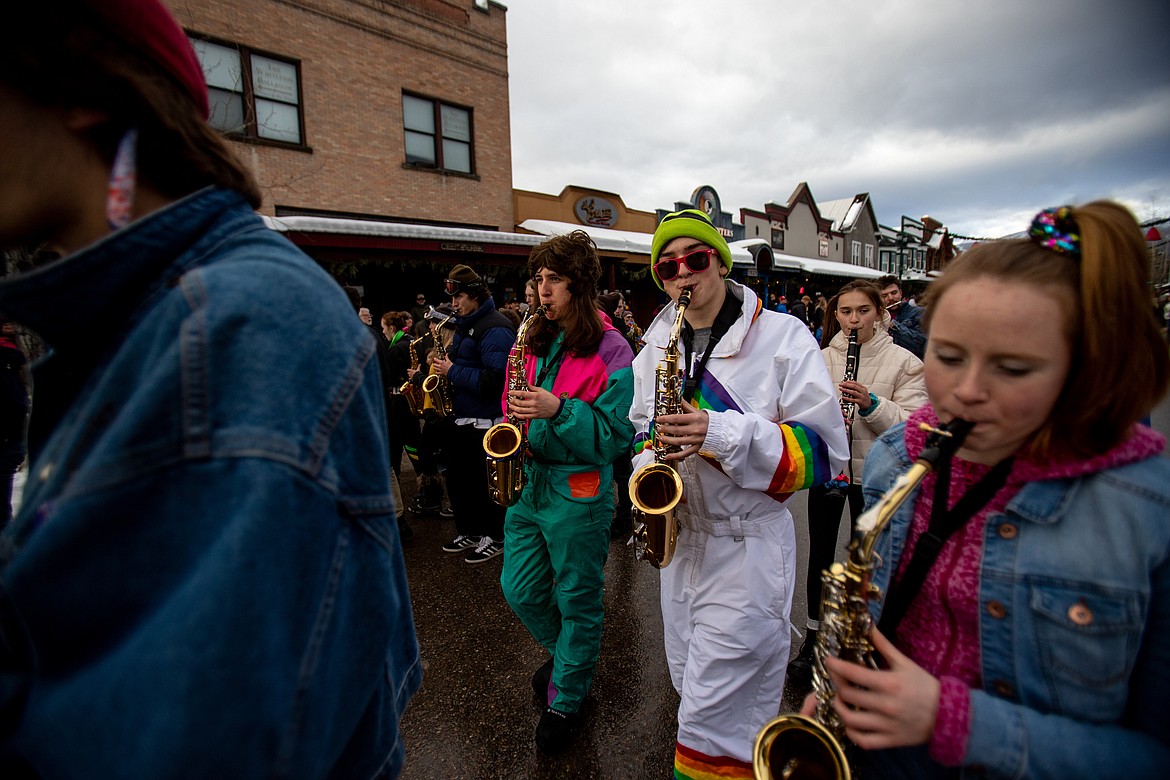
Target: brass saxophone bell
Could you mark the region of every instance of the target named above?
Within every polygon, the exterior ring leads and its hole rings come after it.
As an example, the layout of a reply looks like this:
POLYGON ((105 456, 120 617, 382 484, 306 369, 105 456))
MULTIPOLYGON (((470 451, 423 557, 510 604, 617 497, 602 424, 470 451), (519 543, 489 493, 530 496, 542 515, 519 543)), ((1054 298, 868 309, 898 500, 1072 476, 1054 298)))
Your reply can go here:
POLYGON ((524 454, 521 450, 525 443, 522 431, 514 424, 507 422, 500 422, 489 429, 484 436, 483 445, 486 455, 486 464, 489 489, 493 501, 501 506, 510 507, 519 501, 524 485, 524 454))
POLYGON ((758 734, 753 751, 753 772, 756 780, 770 780, 777 777, 786 780, 851 780, 851 771, 843 748, 825 727, 812 718, 796 714, 784 714, 770 721, 758 734))
MULTIPOLYGON (((655 461, 639 470, 631 480, 629 488, 634 528, 635 559, 642 560, 659 569, 666 567, 673 559, 679 531, 675 508, 683 496, 684 486, 678 471, 666 461, 667 454, 680 448, 663 445, 656 436, 652 444, 655 461)), ((655 417, 680 413, 682 409, 679 343, 686 309, 689 305, 692 293, 689 287, 680 293, 675 317, 662 358, 655 370, 655 392, 654 403, 655 417)))
POLYGON ((632 478, 629 487, 634 525, 633 539, 636 559, 643 560, 660 569, 666 567, 672 561, 678 535, 678 525, 674 510, 682 497, 684 488, 681 477, 675 469, 667 464, 655 462, 640 469, 632 478))
MULTIPOLYGON (((511 507, 519 501, 526 481, 524 472, 525 462, 528 456, 527 423, 521 421, 513 415, 510 402, 506 420, 491 427, 485 434, 483 441, 490 494, 493 501, 502 507, 511 507)), ((529 327, 547 313, 547 306, 541 305, 522 323, 508 357, 506 376, 506 388, 508 392, 528 390, 528 383, 524 373, 527 347, 526 339, 529 327)))

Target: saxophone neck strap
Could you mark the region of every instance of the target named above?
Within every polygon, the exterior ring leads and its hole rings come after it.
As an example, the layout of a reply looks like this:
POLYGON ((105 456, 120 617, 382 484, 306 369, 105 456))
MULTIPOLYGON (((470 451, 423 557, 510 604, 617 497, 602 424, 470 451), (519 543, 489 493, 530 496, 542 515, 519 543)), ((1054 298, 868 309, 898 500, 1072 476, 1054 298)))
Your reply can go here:
POLYGON ((686 350, 686 378, 682 396, 690 403, 698 383, 703 375, 707 363, 719 341, 730 329, 741 313, 741 302, 735 296, 728 292, 712 326, 710 336, 704 353, 692 372, 692 348, 694 330, 689 323, 684 320, 683 339, 686 350))
POLYGON ((1012 458, 1007 458, 996 465, 965 493, 952 508, 948 509, 951 477, 951 459, 946 459, 938 468, 929 528, 919 538, 903 576, 891 587, 879 624, 880 631, 892 641, 898 625, 921 589, 926 578, 947 540, 969 520, 981 511, 1005 484, 1013 462, 1012 458))
POLYGON ((542 387, 547 376, 553 367, 559 363, 566 349, 562 341, 561 343, 554 342, 553 347, 559 347, 556 352, 544 358, 539 359, 544 363, 539 370, 534 386, 537 387, 542 387))

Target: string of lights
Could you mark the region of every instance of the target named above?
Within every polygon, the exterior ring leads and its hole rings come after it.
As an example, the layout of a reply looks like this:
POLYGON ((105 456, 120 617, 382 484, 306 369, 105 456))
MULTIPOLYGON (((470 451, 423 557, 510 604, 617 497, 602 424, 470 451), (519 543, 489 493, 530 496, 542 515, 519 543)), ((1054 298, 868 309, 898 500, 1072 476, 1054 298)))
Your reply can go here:
MULTIPOLYGON (((1003 240, 1015 237, 1022 237, 1025 233, 1021 233, 1016 236, 992 237, 979 237, 963 235, 955 233, 949 233, 950 238, 954 240, 978 242, 989 242, 1003 240)), ((1161 225, 1170 222, 1170 217, 1162 217, 1148 220, 1139 224, 1143 230, 1148 228, 1161 225)))

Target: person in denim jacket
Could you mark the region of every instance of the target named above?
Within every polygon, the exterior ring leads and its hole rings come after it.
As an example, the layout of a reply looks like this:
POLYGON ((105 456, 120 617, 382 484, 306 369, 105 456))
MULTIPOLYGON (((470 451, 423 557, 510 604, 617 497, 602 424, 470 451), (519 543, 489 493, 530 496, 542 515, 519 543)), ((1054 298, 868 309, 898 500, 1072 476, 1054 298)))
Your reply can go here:
POLYGON ((0 283, 0 311, 42 336, 52 350, 37 366, 29 436, 31 467, 20 509, 0 543, 0 776, 123 778, 209 777, 354 778, 395 777, 404 762, 398 720, 420 681, 420 666, 391 493, 384 409, 373 340, 332 278, 254 214, 261 196, 249 172, 207 122, 207 94, 198 60, 181 28, 158 0, 63 0, 9 8, 0 38, 0 246, 43 244, 61 255, 0 283))
POLYGON ((925 378, 931 403, 881 438, 870 451, 862 482, 870 505, 919 457, 926 435, 917 425, 964 419, 976 424, 949 466, 929 476, 883 531, 875 549, 882 566, 873 581, 887 596, 870 606, 881 622, 872 637, 889 668, 872 670, 831 658, 827 662, 849 739, 865 750, 859 758, 867 778, 973 776, 1047 778, 1162 777, 1170 764, 1170 732, 1165 728, 1170 672, 1170 460, 1160 456, 1166 441, 1137 421, 1164 395, 1170 374, 1170 360, 1146 305, 1149 260, 1137 222, 1122 206, 1105 201, 1041 212, 1028 238, 982 244, 954 262, 932 290, 925 378), (919 589, 901 592, 908 563, 943 501, 950 509, 970 491, 989 496, 943 544, 919 589), (993 471, 1005 476, 1001 486, 968 490, 993 471), (900 621, 887 619, 894 603, 907 604, 900 621), (940 475, 950 472, 950 490, 939 488, 940 475))

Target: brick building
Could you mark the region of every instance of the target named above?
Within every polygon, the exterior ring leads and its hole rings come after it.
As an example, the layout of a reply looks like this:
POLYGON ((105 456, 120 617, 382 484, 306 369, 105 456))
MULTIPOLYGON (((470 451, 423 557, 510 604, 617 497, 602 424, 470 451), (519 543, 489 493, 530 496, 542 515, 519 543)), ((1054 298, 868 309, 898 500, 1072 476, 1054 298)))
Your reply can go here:
POLYGON ((370 308, 380 311, 412 304, 415 288, 425 286, 432 300, 439 298, 436 286, 449 266, 465 261, 478 269, 519 264, 529 247, 493 243, 491 233, 514 231, 505 7, 485 0, 275 0, 167 0, 193 41, 204 68, 213 102, 212 123, 224 132, 257 176, 265 197, 261 212, 283 222, 285 233, 343 281, 364 288, 370 308), (423 236, 417 231, 370 231, 371 223, 427 225, 436 228, 423 236))

